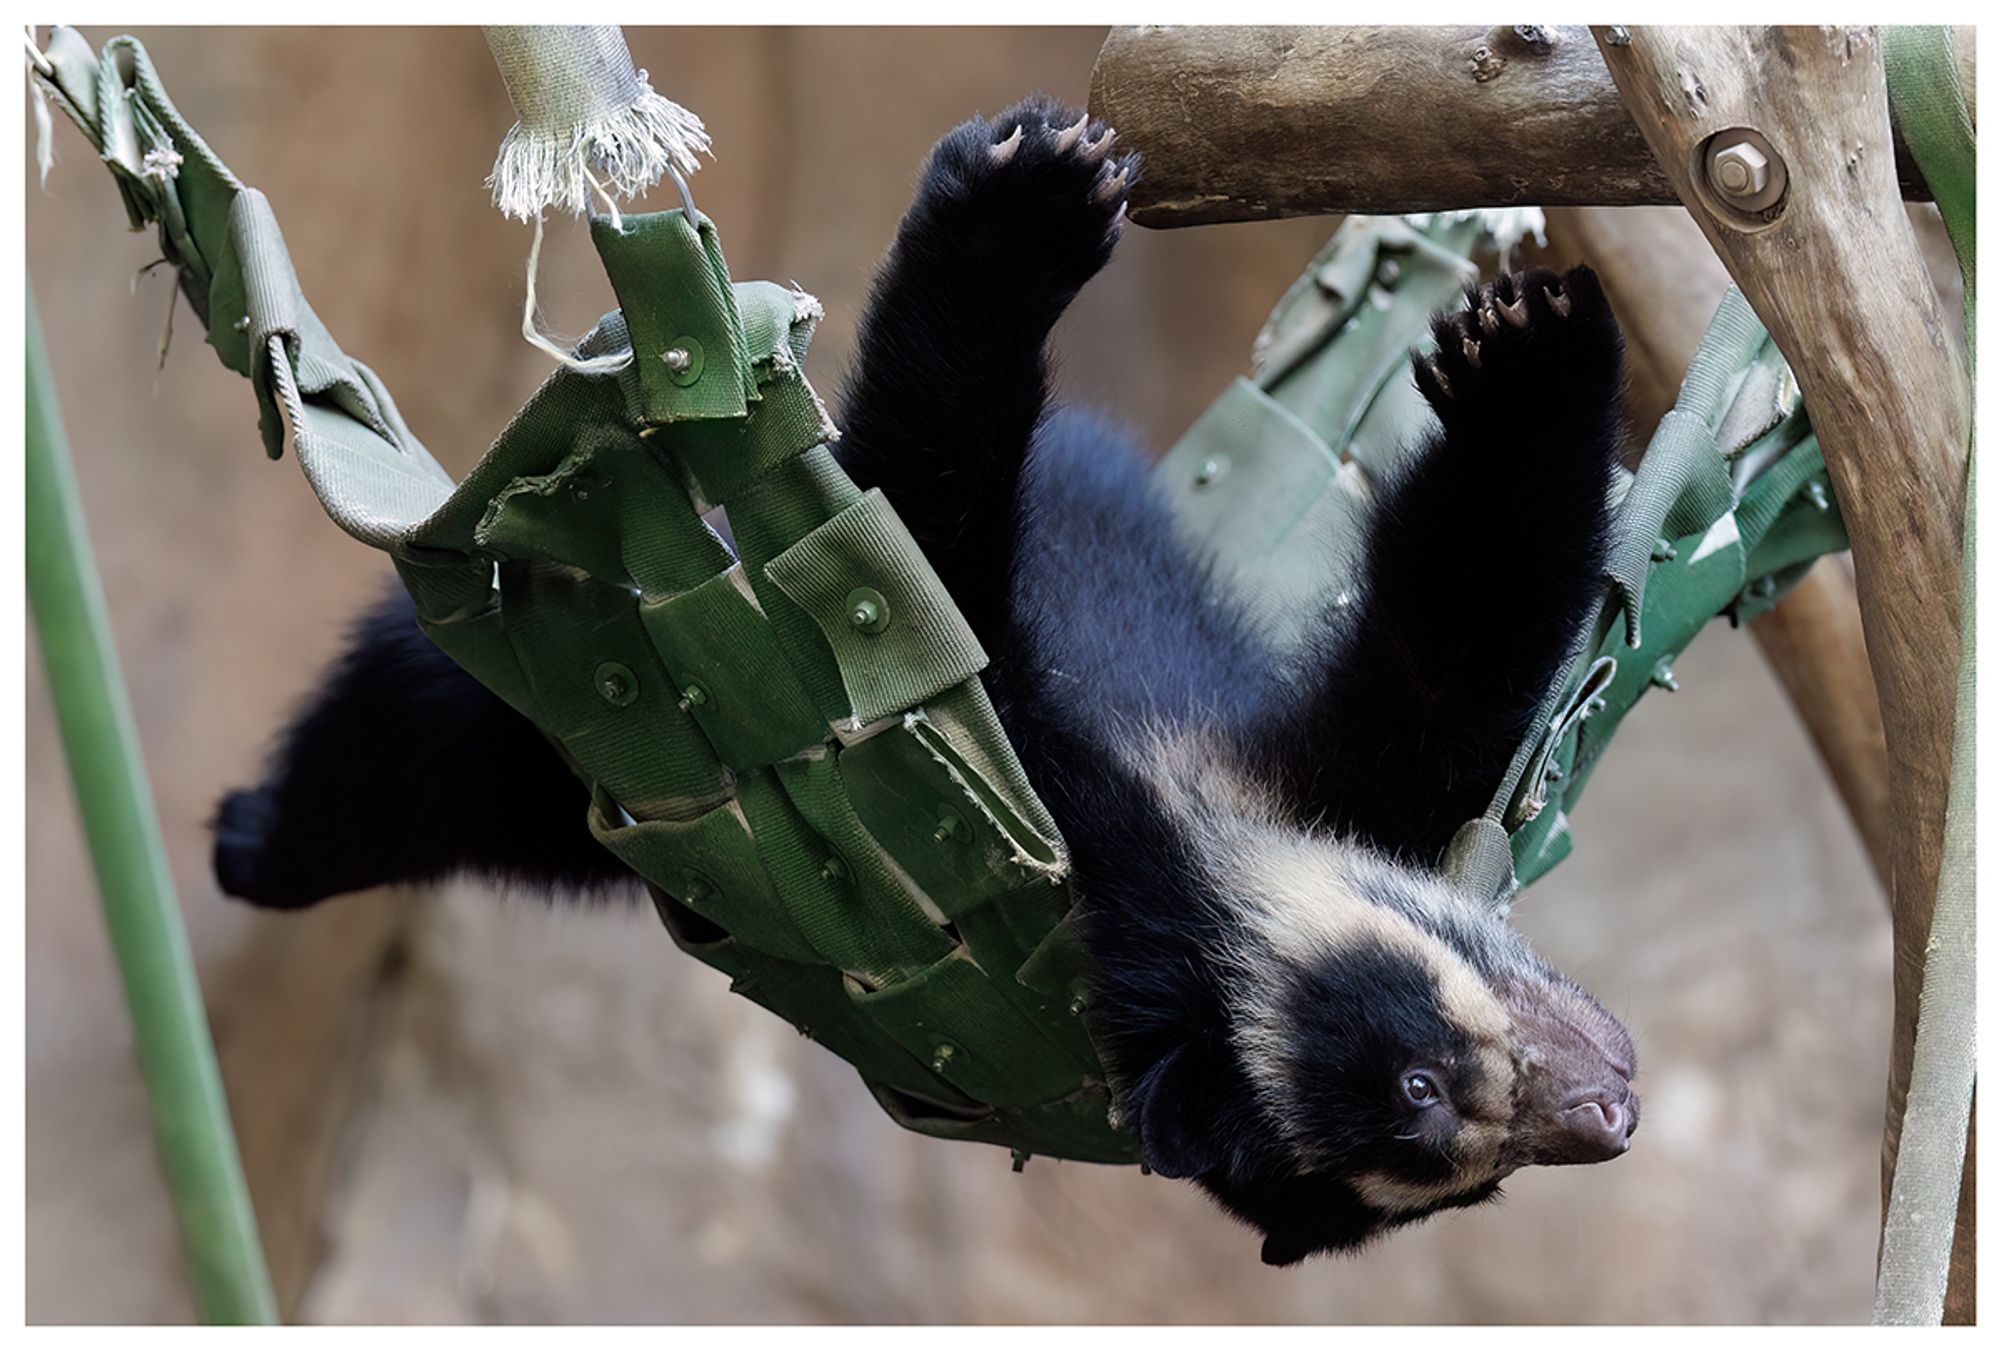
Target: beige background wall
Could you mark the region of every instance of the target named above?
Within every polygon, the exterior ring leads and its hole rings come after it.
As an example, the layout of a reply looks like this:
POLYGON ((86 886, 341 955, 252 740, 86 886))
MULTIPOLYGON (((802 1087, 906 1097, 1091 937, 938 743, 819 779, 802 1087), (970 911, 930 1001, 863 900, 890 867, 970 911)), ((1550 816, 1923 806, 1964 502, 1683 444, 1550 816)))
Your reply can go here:
MULTIPOLYGON (((1647 1115, 1632 1156, 1611 1166, 1522 1174, 1503 1205, 1433 1223, 1358 1258, 1274 1273, 1256 1264, 1254 1243, 1184 1187, 1127 1171, 1039 1161, 1015 1177, 1003 1152, 907 1136, 878 1113, 851 1072, 675 952, 647 909, 560 910, 459 886, 434 895, 370 894, 291 918, 256 915, 219 898, 206 871, 203 821, 219 792, 254 773, 261 745, 390 569, 327 523, 292 465, 263 462, 249 387, 217 365, 185 311, 164 374, 152 373, 169 279, 131 280, 153 245, 126 232, 113 189, 76 135, 60 125, 50 192, 28 191, 29 256, 125 666, 275 1272, 291 1317, 345 1320, 1861 1320, 1868 1312, 1875 1241, 1877 1131, 1887 1023, 1888 931, 1875 884, 1797 724, 1748 641, 1719 627, 1678 664, 1683 693, 1648 700, 1578 814, 1579 852, 1519 906, 1520 923, 1634 1027, 1647 1115)), ((239 174, 270 194, 308 293, 342 343, 389 379, 413 428, 459 474, 547 370, 516 333, 527 232, 489 209, 480 181, 511 115, 483 44, 471 30, 141 30, 181 108, 239 174)), ((713 30, 632 33, 640 65, 708 120, 721 156, 694 184, 740 275, 795 280, 827 303, 811 373, 830 395, 849 350, 857 305, 929 141, 963 117, 1041 88, 1081 103, 1099 30, 713 30)), ((28 696, 28 1315, 36 1321, 171 1320, 189 1316, 126 1028, 33 647, 28 696)), ((1331 224, 1301 221, 1161 235, 1136 230, 1060 331, 1065 386, 1167 441, 1243 367, 1256 324, 1331 224)), ((553 228, 541 278, 551 328, 577 333, 612 302, 579 228, 553 228)))

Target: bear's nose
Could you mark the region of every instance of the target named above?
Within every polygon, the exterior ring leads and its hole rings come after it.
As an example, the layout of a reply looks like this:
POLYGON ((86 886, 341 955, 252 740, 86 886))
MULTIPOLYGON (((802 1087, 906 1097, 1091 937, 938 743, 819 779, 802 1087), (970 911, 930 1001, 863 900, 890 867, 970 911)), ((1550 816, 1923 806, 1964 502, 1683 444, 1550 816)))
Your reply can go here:
POLYGON ((1551 1141, 1549 1161, 1559 1163, 1589 1163, 1607 1160, 1626 1152, 1637 1123, 1636 1103, 1628 1086, 1621 1082, 1598 1090, 1571 1104, 1560 1113, 1558 1137, 1551 1141))

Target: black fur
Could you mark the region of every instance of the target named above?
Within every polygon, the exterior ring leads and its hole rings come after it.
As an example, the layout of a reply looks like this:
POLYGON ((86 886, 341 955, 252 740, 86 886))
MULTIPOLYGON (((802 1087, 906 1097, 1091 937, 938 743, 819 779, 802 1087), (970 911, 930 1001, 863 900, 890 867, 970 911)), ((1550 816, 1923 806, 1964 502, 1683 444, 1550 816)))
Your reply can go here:
POLYGON ((595 841, 584 824, 589 793, 540 731, 452 661, 418 628, 413 603, 400 585, 356 623, 345 652, 274 747, 263 783, 225 795, 214 818, 214 868, 223 891, 267 907, 294 909, 340 894, 391 884, 428 882, 464 871, 549 892, 582 893, 631 884, 631 874, 595 841))
MULTIPOLYGON (((1454 827, 1485 807, 1593 596, 1605 552, 1617 441, 1621 338, 1590 272, 1506 276, 1437 322, 1438 356, 1415 373, 1442 424, 1402 479, 1381 490, 1356 603, 1318 616, 1305 665, 1287 669, 1212 591, 1204 564, 1183 549, 1137 444, 1100 418, 1049 408, 1046 338, 1065 305, 1112 254, 1135 161, 1113 156, 1106 129, 1042 99, 969 123, 939 142, 873 291, 844 403, 839 460, 856 483, 886 493, 993 658, 984 678, 1008 733, 1065 836, 1099 983, 1094 1013, 1127 1118, 1155 1171, 1192 1178, 1265 1233, 1265 1259, 1282 1263, 1357 1243, 1426 1212, 1487 1199, 1498 1178, 1393 1213, 1364 1199, 1351 1177, 1372 1170, 1415 1184, 1449 1179, 1452 1115, 1415 1112, 1396 1091, 1411 1063, 1438 1064, 1440 1079, 1474 1072, 1433 976, 1402 951, 1364 949, 1271 975, 1309 1083, 1276 1119, 1236 1040, 1240 975, 1215 955, 1259 940, 1213 864, 1215 843, 1177 814, 1130 748, 1143 727, 1199 727, 1246 777, 1273 785, 1300 838, 1348 837, 1420 869, 1434 867, 1454 827), (1305 1168, 1300 1149, 1334 1162, 1305 1168)), ((602 885, 622 872, 584 830, 585 793, 535 729, 436 652, 397 603, 369 617, 347 657, 280 745, 265 786, 224 800, 215 857, 224 889, 260 904, 299 905, 345 890, 465 869, 569 890, 602 885)), ((1400 872, 1374 870, 1366 884, 1497 987, 1582 995, 1482 917, 1432 913, 1400 872)))

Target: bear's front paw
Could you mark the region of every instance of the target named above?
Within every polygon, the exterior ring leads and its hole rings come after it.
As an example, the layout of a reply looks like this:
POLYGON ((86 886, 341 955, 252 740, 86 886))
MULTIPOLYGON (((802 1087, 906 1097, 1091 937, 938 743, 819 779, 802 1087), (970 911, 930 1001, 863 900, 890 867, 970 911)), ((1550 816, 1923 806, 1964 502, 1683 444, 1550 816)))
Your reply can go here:
POLYGON ((927 163, 917 205, 905 227, 905 248, 912 230, 920 237, 914 243, 953 259, 955 265, 990 273, 996 300, 1050 300, 1061 306, 1108 261, 1123 229, 1128 191, 1138 172, 1137 154, 1114 155, 1116 133, 1106 125, 1046 97, 1035 96, 989 120, 973 119, 939 141, 927 163))
POLYGON ((1581 265, 1561 275, 1543 268, 1502 275, 1486 285, 1468 289, 1465 308, 1433 319, 1434 352, 1413 358, 1418 389, 1445 423, 1476 417, 1504 417, 1544 423, 1600 414, 1618 397, 1623 337, 1595 273, 1581 265))

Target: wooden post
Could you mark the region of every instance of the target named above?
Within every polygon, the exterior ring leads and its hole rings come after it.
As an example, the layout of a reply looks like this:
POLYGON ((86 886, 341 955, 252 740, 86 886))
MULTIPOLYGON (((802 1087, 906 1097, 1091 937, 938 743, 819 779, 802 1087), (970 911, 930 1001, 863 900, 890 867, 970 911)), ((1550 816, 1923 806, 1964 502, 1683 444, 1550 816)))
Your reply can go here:
MULTIPOLYGON (((1881 705, 1892 777, 1889 853, 1894 946, 1895 1009, 1883 1163, 1885 1186, 1896 1155, 1910 1070, 1919 990, 1940 861, 1954 712, 1963 499, 1970 424, 1969 381, 1921 259, 1900 201, 1878 37, 1869 28, 1600 28, 1593 31, 1623 101, 1679 195, 1787 357, 1804 393, 1852 539, 1859 601, 1881 705), (1789 182, 1780 200, 1759 212, 1740 210, 1704 165, 1708 150, 1754 131, 1789 182)), ((1971 1281, 1960 1279, 1953 1315, 1969 1309, 1971 1281)))
POLYGON ((1790 697, 1831 776, 1887 894, 1892 878, 1893 813, 1886 739, 1876 685, 1868 663, 1853 565, 1844 557, 1823 558, 1775 608, 1750 622, 1749 629, 1790 697))
MULTIPOLYGON (((1500 25, 1307 27, 1262 26, 1130 27, 1111 30, 1094 68, 1089 110, 1118 129, 1124 144, 1143 153, 1146 165, 1132 192, 1131 218, 1147 226, 1177 226, 1343 212, 1388 213, 1518 204, 1543 206, 1673 204, 1679 197, 1624 109, 1585 28, 1500 25)), ((1899 148, 1899 177, 1906 194, 1925 196, 1922 181, 1899 148)), ((1959 46, 1968 63, 1974 47, 1969 35, 1959 46)))

